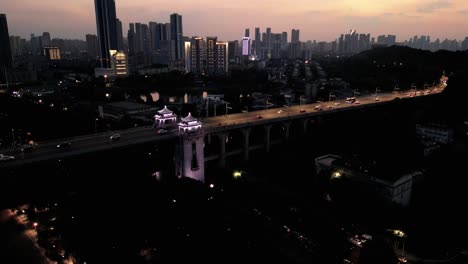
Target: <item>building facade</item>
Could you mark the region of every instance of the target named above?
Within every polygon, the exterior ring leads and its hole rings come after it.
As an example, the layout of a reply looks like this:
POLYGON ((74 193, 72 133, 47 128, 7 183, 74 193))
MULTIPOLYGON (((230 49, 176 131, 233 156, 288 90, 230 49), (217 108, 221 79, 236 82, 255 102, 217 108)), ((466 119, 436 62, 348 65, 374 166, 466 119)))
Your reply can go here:
POLYGON ((115 0, 95 0, 95 8, 96 18, 97 32, 99 47, 99 58, 102 68, 111 68, 111 59, 110 50, 118 50, 117 29, 117 20, 116 15, 115 0))

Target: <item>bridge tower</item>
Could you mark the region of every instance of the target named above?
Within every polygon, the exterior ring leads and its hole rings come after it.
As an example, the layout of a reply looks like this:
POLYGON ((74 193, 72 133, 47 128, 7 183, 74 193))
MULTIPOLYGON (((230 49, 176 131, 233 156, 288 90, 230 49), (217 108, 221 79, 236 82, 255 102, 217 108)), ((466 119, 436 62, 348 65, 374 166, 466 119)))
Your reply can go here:
POLYGON ((163 109, 158 111, 158 112, 159 113, 154 116, 155 120, 154 126, 157 128, 164 128, 174 126, 177 124, 177 115, 173 113, 175 112, 169 110, 165 105, 163 109))
POLYGON ((202 128, 202 123, 195 118, 189 113, 187 117, 181 118, 181 122, 178 124, 179 132, 179 139, 176 148, 176 175, 179 177, 188 177, 203 182, 205 181, 204 168, 204 134, 202 128))

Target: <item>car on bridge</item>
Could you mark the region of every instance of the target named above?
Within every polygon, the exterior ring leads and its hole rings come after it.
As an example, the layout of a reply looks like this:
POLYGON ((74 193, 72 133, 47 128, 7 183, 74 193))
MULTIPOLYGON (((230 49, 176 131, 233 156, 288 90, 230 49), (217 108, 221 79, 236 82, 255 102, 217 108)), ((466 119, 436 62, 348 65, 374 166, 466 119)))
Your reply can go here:
POLYGON ((155 132, 158 134, 166 134, 168 131, 165 129, 160 129, 155 132))
POLYGON ((276 112, 278 113, 279 114, 280 114, 284 112, 282 109, 276 112))
POLYGON ((120 139, 121 138, 120 134, 115 134, 111 136, 110 139, 112 141, 116 141, 120 139))
POLYGON ((304 109, 300 109, 300 113, 303 113, 307 111, 304 109))
POLYGON ((262 119, 264 117, 261 115, 256 115, 256 119, 262 119))
POLYGON ((64 149, 69 148, 71 147, 71 143, 69 142, 65 142, 58 144, 56 147, 59 149, 64 149))
POLYGON ((21 148, 21 151, 25 153, 30 152, 31 152, 35 149, 35 145, 31 144, 25 144, 27 145, 23 145, 21 148))
POLYGON ((9 156, 2 154, 0 154, 0 161, 6 161, 13 160, 16 158, 13 156, 9 156))

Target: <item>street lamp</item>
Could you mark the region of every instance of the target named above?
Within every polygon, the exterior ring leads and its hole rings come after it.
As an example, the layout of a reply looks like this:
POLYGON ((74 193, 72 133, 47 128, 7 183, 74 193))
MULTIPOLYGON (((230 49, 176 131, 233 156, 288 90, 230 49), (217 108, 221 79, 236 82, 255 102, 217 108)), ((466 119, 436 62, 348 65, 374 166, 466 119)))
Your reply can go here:
POLYGON ((227 118, 228 114, 228 109, 232 109, 232 107, 228 107, 229 102, 227 102, 225 101, 226 110, 226 114, 225 114, 227 118))

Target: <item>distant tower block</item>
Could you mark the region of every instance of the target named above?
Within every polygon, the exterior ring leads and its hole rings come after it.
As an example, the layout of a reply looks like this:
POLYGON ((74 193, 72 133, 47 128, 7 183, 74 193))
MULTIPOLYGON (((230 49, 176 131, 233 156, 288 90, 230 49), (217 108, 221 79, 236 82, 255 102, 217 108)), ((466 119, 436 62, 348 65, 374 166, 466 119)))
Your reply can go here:
POLYGON ((158 128, 163 128, 171 126, 175 126, 177 122, 177 115, 175 115, 173 111, 170 111, 165 105, 164 108, 161 110, 154 116, 155 120, 155 127, 158 128))
POLYGON ((204 134, 202 130, 202 123, 195 118, 189 113, 187 117, 181 119, 181 122, 178 124, 179 128, 179 141, 177 145, 176 158, 176 173, 178 177, 188 177, 203 182, 205 181, 204 168, 204 134))

